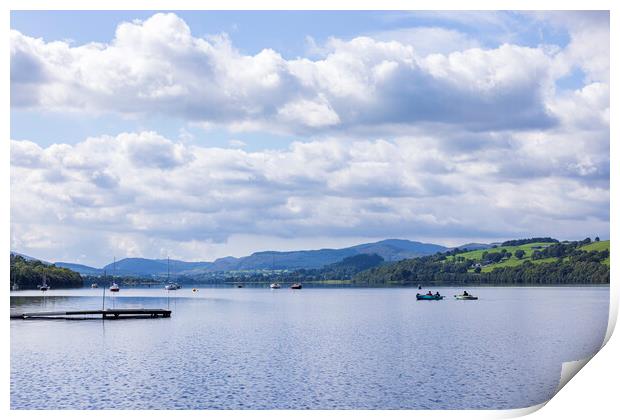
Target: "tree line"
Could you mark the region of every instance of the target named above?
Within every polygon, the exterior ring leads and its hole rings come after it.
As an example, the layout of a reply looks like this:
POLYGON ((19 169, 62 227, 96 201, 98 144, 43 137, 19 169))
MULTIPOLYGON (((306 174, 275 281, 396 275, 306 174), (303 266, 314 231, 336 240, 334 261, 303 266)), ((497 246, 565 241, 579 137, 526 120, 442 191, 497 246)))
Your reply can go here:
MULTIPOLYGON (((558 243, 541 250, 539 255, 531 259, 554 257, 558 258, 555 262, 536 263, 525 261, 519 265, 511 267, 499 267, 489 272, 482 272, 478 266, 474 272, 469 269, 475 266, 476 261, 457 256, 453 259, 445 258, 454 253, 438 253, 434 255, 405 260, 376 267, 359 273, 353 277, 353 283, 361 285, 383 285, 387 284, 410 285, 422 284, 427 285, 525 285, 548 284, 610 284, 610 267, 601 262, 610 255, 607 251, 593 251, 587 252, 577 248, 585 242, 577 241, 566 244, 558 243)), ((508 254, 500 251, 485 254, 482 259, 487 262, 499 261, 508 254)), ((521 253, 516 258, 524 257, 521 253)))
POLYGON ((27 260, 20 255, 11 254, 10 259, 10 287, 16 287, 19 289, 36 289, 45 282, 51 288, 75 288, 82 287, 83 283, 82 278, 79 273, 66 268, 57 267, 52 264, 45 264, 37 260, 27 260))

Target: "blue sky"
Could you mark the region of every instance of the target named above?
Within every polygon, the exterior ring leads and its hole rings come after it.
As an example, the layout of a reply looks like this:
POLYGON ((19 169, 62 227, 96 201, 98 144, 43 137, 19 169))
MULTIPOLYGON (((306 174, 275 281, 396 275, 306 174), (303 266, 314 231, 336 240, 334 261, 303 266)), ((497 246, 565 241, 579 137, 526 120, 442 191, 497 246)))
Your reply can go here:
POLYGON ((11 13, 11 145, 12 249, 46 259, 101 265, 112 255, 204 260, 262 250, 337 247, 394 236, 449 245, 546 234, 567 239, 609 234, 609 18, 605 12, 283 12, 15 11, 11 13))

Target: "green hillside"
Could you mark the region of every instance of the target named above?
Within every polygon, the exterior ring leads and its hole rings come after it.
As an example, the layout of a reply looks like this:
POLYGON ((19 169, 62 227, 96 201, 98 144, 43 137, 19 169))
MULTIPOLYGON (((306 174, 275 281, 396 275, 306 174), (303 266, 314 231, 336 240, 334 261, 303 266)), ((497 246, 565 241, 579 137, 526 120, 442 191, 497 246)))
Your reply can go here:
POLYGON ((419 284, 448 285, 485 284, 489 285, 584 284, 608 284, 610 271, 609 262, 609 241, 592 241, 588 238, 581 241, 560 242, 551 238, 531 238, 504 242, 505 246, 501 245, 490 249, 462 252, 456 249, 443 253, 386 264, 364 271, 354 276, 353 283, 370 285, 385 284, 414 285, 419 284))
POLYGON ((36 260, 27 260, 22 256, 10 254, 10 287, 16 287, 21 290, 24 289, 37 289, 39 285, 45 283, 53 289, 60 288, 77 288, 82 287, 83 283, 82 278, 80 274, 69 269, 55 266, 55 265, 46 263, 36 260))
MULTIPOLYGON (((534 264, 550 263, 560 261, 563 257, 532 258, 532 254, 536 251, 541 251, 548 247, 556 244, 556 242, 537 242, 514 246, 499 246, 489 249, 470 251, 447 257, 446 261, 455 261, 472 260, 482 264, 481 268, 481 272, 490 272, 498 268, 519 266, 528 261, 534 264), (483 255, 490 253, 497 253, 506 251, 506 255, 511 254, 509 257, 502 258, 501 261, 484 264, 483 255), (523 251, 523 256, 519 258, 514 254, 519 250, 523 251)), ((609 253, 610 247, 610 240, 604 241, 597 241, 578 246, 577 249, 589 252, 605 252, 609 253)), ((610 258, 608 256, 600 261, 608 267, 610 264, 610 258)), ((468 272, 474 272, 475 268, 470 268, 468 272)))
MULTIPOLYGON (((605 251, 610 252, 610 239, 605 241, 600 241, 596 242, 596 241, 586 245, 583 245, 580 249, 590 252, 593 251, 603 252, 605 251)), ((608 257, 601 262, 610 267, 610 257, 608 257)))

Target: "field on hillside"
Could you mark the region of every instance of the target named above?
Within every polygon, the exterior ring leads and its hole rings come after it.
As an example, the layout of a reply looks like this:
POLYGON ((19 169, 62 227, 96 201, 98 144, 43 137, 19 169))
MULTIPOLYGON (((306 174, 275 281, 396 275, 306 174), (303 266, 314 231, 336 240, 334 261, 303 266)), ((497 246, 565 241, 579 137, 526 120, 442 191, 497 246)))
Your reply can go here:
MULTIPOLYGON (((482 256, 485 252, 501 252, 503 249, 512 254, 512 256, 497 263, 488 264, 482 268, 482 272, 489 272, 497 268, 504 267, 512 267, 522 265, 525 261, 529 261, 535 264, 549 263, 557 261, 559 258, 547 258, 534 260, 530 259, 532 254, 535 250, 539 250, 554 244, 553 242, 538 242, 515 246, 499 246, 490 249, 470 251, 458 254, 457 256, 481 262, 482 256), (526 254, 520 259, 516 258, 514 254, 518 250, 522 250, 526 254)), ((595 242, 579 247, 586 252, 596 251, 610 250, 610 240, 595 242)), ((610 258, 608 257, 602 262, 607 265, 610 266, 610 258)), ((455 257, 451 256, 446 259, 453 261, 455 257)), ((469 272, 475 271, 470 268, 469 272)))

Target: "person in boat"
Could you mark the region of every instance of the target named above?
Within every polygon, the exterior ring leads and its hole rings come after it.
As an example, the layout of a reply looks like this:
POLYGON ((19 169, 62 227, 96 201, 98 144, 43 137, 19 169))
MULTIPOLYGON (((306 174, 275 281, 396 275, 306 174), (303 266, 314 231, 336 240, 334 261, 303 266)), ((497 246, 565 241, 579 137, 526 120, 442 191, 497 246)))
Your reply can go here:
POLYGON ((435 295, 436 296, 440 296, 439 292, 437 291, 435 295))
POLYGON ((463 296, 469 296, 468 292, 466 291, 464 291, 463 294, 463 296))
POLYGON ((432 296, 432 292, 429 290, 427 293, 428 296, 432 296))

